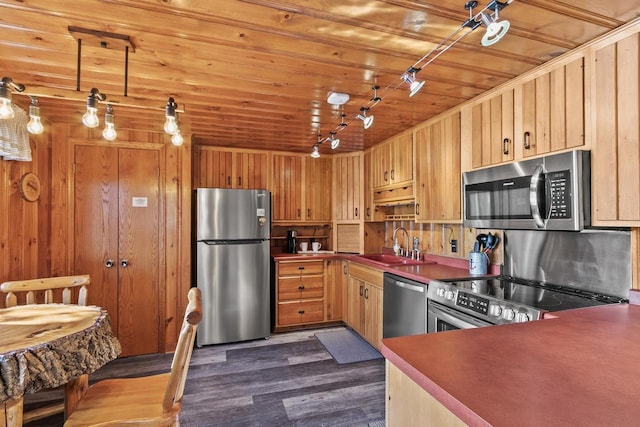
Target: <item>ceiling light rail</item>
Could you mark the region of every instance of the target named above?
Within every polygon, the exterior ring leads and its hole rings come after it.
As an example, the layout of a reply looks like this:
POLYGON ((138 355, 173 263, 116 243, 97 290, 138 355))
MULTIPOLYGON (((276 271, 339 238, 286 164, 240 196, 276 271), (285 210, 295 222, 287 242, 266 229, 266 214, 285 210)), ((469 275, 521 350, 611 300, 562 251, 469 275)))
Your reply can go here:
MULTIPOLYGON (((374 97, 370 99, 368 103, 360 107, 360 112, 355 114, 352 120, 362 120, 365 130, 369 128, 373 121, 373 115, 367 116, 367 111, 381 103, 388 94, 394 92, 405 84, 409 85, 409 97, 415 96, 425 84, 425 80, 417 80, 417 74, 460 41, 480 26, 484 25, 486 29, 481 41, 482 46, 490 46, 496 43, 504 37, 510 28, 510 23, 506 20, 499 21, 499 13, 515 0, 507 0, 503 2, 497 0, 493 0, 478 12, 474 14, 474 10, 478 7, 478 2, 474 0, 466 3, 464 7, 469 11, 469 19, 418 60, 401 75, 399 79, 386 86, 382 91, 382 95, 378 95, 379 86, 374 86, 374 97)), ((330 135, 334 136, 346 128, 345 114, 341 114, 341 123, 334 128, 330 135)), ((318 142, 313 145, 312 157, 319 157, 318 142)))

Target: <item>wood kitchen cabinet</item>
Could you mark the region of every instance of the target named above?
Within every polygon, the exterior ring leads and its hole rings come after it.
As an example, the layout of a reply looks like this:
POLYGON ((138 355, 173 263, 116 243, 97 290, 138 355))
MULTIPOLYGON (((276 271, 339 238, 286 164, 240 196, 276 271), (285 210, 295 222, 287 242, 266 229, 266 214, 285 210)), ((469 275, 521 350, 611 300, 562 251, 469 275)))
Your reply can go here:
POLYGON ((325 304, 324 297, 324 261, 320 260, 303 261, 280 261, 276 263, 276 275, 277 279, 276 286, 276 328, 281 327, 319 323, 324 322, 324 308, 325 304))
POLYGON ((522 156, 526 157, 549 153, 555 151, 583 146, 585 142, 584 135, 584 58, 581 57, 527 82, 523 83, 521 87, 522 132, 519 138, 522 144, 522 156))
MULTIPOLYGON (((514 90, 510 89, 471 107, 471 142, 473 169, 514 160, 514 90)), ((417 148, 416 152, 420 152, 417 148)))
POLYGON ((347 303, 347 324, 351 327, 373 346, 379 350, 381 348, 382 332, 383 283, 383 272, 379 270, 370 268, 356 263, 350 262, 348 268, 347 303))
POLYGON ((201 187, 247 189, 266 189, 268 174, 268 156, 267 152, 251 151, 243 151, 204 146, 195 148, 194 188, 201 187))
POLYGON ((305 221, 314 222, 330 222, 332 218, 332 187, 331 183, 332 175, 332 159, 327 157, 318 158, 316 159, 307 157, 303 159, 304 161, 305 174, 304 187, 303 191, 305 195, 305 221))
POLYGON ((413 137, 412 132, 408 131, 396 136, 384 142, 373 147, 372 152, 372 167, 371 172, 372 186, 374 190, 382 188, 393 187, 411 183, 413 179, 413 137))
POLYGON ((461 222, 461 185, 460 154, 461 150, 460 129, 460 113, 456 112, 428 125, 415 129, 416 159, 416 200, 415 207, 416 221, 420 222, 455 223, 461 222))
POLYGON ((593 101, 590 105, 594 108, 592 160, 592 225, 640 227, 640 117, 639 113, 640 97, 640 35, 636 27, 634 31, 621 33, 614 39, 595 46, 592 58, 594 80, 593 101))
POLYGON ((325 311, 326 315, 326 322, 340 321, 344 320, 345 312, 346 314, 347 292, 348 266, 347 261, 341 260, 337 259, 326 259, 325 264, 326 291, 325 295, 326 307, 325 311))
POLYGON ((362 153, 350 153, 348 154, 335 156, 333 160, 334 164, 333 168, 334 192, 334 220, 339 221, 352 221, 361 219, 363 212, 362 206, 363 200, 363 184, 362 153))

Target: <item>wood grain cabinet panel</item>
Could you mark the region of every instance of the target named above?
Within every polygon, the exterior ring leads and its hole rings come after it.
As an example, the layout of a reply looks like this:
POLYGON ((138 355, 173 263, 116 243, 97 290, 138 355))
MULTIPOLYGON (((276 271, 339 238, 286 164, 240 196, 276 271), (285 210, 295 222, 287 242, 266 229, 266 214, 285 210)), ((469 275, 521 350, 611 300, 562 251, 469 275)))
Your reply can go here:
POLYGON ((584 58, 579 58, 569 63, 555 69, 523 84, 521 105, 522 111, 522 134, 518 137, 522 145, 522 157, 529 157, 584 145, 584 58))
POLYGON ((383 272, 378 270, 369 268, 359 264, 349 263, 347 291, 347 324, 351 327, 373 346, 378 349, 381 349, 382 333, 383 286, 383 272))
POLYGON ((640 33, 634 33, 609 44, 596 48, 594 58, 595 89, 593 106, 595 110, 595 137, 592 154, 592 221, 594 225, 629 226, 640 226, 640 117, 639 113, 640 97, 640 33))
POLYGON ((400 186, 412 183, 413 177, 413 136, 412 132, 406 132, 373 147, 372 154, 371 176, 373 188, 375 190, 383 188, 400 186))
POLYGON ((314 222, 330 222, 332 218, 332 196, 331 192, 332 188, 331 182, 332 176, 332 159, 327 157, 320 158, 305 158, 305 184, 303 190, 305 194, 305 221, 314 222))
POLYGON ((273 221, 302 221, 303 217, 303 201, 302 192, 303 184, 302 157, 293 155, 274 154, 272 162, 272 217, 273 221))
POLYGON ((508 90, 472 107, 471 127, 472 167, 477 168, 507 162, 514 159, 514 90, 508 90))
POLYGON ((276 328, 322 322, 324 321, 324 308, 325 304, 324 297, 325 277, 324 260, 316 261, 282 261, 277 263, 276 303, 277 319, 276 328))
POLYGON ((229 150, 216 147, 197 147, 195 151, 194 187, 249 189, 266 189, 268 174, 268 154, 264 152, 229 150))
POLYGON ((342 155, 334 157, 333 175, 334 185, 334 200, 335 204, 334 213, 334 220, 341 221, 347 221, 360 220, 363 213, 361 205, 363 197, 362 153, 351 153, 346 155, 342 155))
POLYGON ((420 222, 454 223, 461 222, 461 164, 460 113, 454 113, 434 123, 415 129, 416 159, 416 201, 415 208, 416 220, 420 222))

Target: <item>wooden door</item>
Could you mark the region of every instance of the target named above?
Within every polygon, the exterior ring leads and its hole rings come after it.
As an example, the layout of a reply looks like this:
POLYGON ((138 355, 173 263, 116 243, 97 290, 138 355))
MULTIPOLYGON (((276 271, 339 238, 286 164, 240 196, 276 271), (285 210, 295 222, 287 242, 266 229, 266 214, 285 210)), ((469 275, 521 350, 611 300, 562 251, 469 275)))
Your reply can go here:
POLYGON ((514 92, 512 88, 488 100, 476 105, 472 109, 472 117, 471 121, 472 133, 472 166, 476 168, 510 161, 514 160, 514 92))
POLYGON ((75 149, 74 202, 74 273, 90 274, 92 282, 89 292, 89 303, 105 308, 110 315, 112 326, 123 347, 122 356, 159 352, 159 318, 160 260, 159 233, 160 215, 159 152, 152 150, 77 145, 75 149))
POLYGON ((249 189, 266 189, 268 173, 267 169, 268 165, 267 153, 241 152, 236 152, 234 155, 234 178, 232 183, 234 188, 249 189))
POLYGON ((159 154, 156 150, 128 149, 119 148, 119 226, 118 333, 118 337, 123 347, 123 355, 135 355, 159 352, 159 278, 160 267, 159 228, 160 219, 159 154))
POLYGON ((391 152, 390 157, 391 155, 389 178, 391 184, 397 184, 410 181, 413 179, 413 136, 412 131, 396 137, 390 147, 391 152))
POLYGON ((365 282, 353 276, 348 276, 347 301, 347 324, 362 336, 364 336, 364 297, 365 282))
POLYGON ((358 220, 362 214, 362 210, 360 204, 362 194, 361 185, 361 155, 358 153, 335 158, 334 178, 335 180, 335 199, 336 203, 335 216, 335 220, 358 220))
POLYGON ((373 147, 372 152, 372 166, 371 173, 372 185, 374 189, 386 186, 390 184, 389 177, 390 147, 390 143, 383 143, 373 147))
POLYGON ((304 189, 305 197, 305 221, 316 222, 330 222, 332 215, 331 195, 332 163, 332 159, 327 157, 320 158, 305 158, 305 185, 304 189))
POLYGON ((273 154, 272 201, 272 213, 273 221, 297 221, 302 220, 302 179, 303 175, 302 166, 302 158, 298 156, 273 154))
POLYGON ((367 283, 365 288, 364 317, 365 321, 364 326, 364 336, 366 340, 379 350, 381 346, 383 323, 382 315, 383 317, 383 289, 368 283, 367 283))
POLYGON ((221 150, 213 150, 206 148, 201 148, 197 151, 199 164, 194 169, 194 187, 233 188, 234 181, 232 171, 233 165, 232 152, 221 150))

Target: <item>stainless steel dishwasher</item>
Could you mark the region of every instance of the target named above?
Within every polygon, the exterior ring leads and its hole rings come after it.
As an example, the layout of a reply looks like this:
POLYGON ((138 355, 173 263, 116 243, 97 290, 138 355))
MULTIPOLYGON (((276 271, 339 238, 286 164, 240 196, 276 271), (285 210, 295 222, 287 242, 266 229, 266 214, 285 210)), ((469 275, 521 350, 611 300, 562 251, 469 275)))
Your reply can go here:
POLYGON ((384 273, 383 306, 383 338, 420 334, 427 333, 427 285, 416 281, 411 280, 389 273, 384 273))

